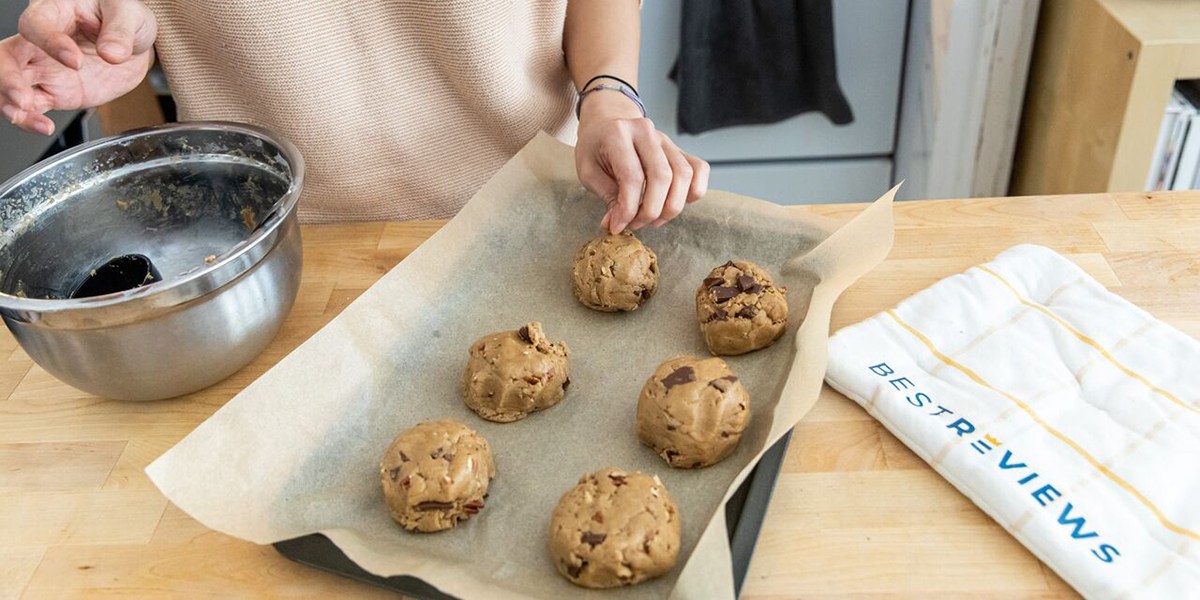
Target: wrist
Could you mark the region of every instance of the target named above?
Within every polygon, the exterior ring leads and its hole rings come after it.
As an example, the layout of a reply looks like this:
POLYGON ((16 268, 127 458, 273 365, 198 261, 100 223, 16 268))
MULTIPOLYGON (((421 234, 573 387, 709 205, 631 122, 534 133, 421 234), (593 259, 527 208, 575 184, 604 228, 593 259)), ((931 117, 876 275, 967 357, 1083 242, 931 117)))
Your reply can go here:
POLYGON ((587 122, 616 119, 635 119, 643 117, 641 108, 630 98, 616 90, 604 89, 590 94, 585 98, 580 107, 579 120, 581 124, 587 122))

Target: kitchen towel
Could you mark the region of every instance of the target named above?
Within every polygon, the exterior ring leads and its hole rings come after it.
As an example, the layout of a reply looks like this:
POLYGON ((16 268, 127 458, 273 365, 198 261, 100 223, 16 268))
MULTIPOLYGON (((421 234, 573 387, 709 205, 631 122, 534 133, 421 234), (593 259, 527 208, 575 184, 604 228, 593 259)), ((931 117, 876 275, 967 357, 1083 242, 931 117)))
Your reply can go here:
POLYGON ((1196 598, 1200 587, 1200 343, 1104 288, 1069 260, 1041 246, 1021 245, 1003 252, 994 261, 943 280, 886 311, 838 332, 830 339, 827 383, 858 403, 1085 597, 1196 598))
POLYGON ((738 125, 774 123, 804 112, 819 110, 837 125, 853 122, 853 114, 837 80, 832 0, 749 0, 742 2, 711 0, 691 0, 683 6, 680 53, 671 75, 678 85, 678 130, 694 134, 718 128, 738 125))

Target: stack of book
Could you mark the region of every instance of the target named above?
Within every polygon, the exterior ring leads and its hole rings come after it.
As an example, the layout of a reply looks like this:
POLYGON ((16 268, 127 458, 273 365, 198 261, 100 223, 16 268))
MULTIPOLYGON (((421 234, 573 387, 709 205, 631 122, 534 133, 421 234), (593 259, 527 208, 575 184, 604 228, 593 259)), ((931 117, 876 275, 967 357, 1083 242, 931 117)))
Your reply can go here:
POLYGON ((1178 81, 1164 116, 1153 159, 1145 187, 1146 191, 1200 189, 1200 80, 1178 81))

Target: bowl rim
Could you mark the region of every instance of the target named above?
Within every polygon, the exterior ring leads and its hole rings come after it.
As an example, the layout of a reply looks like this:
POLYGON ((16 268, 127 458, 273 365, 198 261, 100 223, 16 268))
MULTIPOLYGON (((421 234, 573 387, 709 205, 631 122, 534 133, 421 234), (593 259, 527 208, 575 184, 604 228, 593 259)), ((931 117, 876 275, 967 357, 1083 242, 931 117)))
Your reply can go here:
MULTIPOLYGON (((295 211, 303 188, 305 165, 302 154, 289 140, 270 130, 256 125, 227 121, 204 120, 170 123, 135 129, 82 144, 49 157, 23 170, 0 185, 0 197, 43 170, 102 146, 172 131, 225 131, 245 134, 259 138, 279 149, 289 163, 292 174, 288 189, 273 205, 271 212, 251 235, 217 260, 175 279, 94 297, 57 299, 20 297, 0 291, 0 309, 25 313, 50 313, 107 307, 122 304, 135 299, 144 299, 162 295, 186 287, 225 269, 275 236, 276 231, 295 211)), ((169 305, 175 305, 195 298, 183 297, 169 305)), ((233 280, 254 266, 251 265, 233 276, 233 280)))

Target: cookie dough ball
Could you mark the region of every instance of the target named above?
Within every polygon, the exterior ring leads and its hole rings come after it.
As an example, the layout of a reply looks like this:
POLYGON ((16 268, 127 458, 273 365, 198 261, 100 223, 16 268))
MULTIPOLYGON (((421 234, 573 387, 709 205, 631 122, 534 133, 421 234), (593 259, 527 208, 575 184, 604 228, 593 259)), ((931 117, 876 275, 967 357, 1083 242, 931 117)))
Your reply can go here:
POLYGON ((402 432, 394 439, 381 460, 380 472, 384 495, 393 519, 409 531, 433 532, 455 527, 458 521, 465 520, 483 510, 490 482, 496 471, 488 442, 477 432, 454 420, 423 422, 402 432))
POLYGON ((573 264, 572 283, 575 296, 587 307, 601 311, 610 312, 635 310, 655 293, 659 279, 657 260, 655 253, 644 245, 631 233, 626 232, 618 235, 603 235, 584 244, 576 253, 573 264))
POLYGON ((642 443, 652 448, 672 467, 687 468, 705 467, 719 462, 734 451, 749 420, 749 396, 739 379, 721 358, 703 358, 679 356, 662 363, 644 385, 639 398, 636 416, 636 430, 642 443))
POLYGON ((739 355, 769 346, 782 336, 786 330, 788 310, 785 287, 775 285, 769 274, 760 267, 748 261, 730 261, 711 271, 698 289, 696 295, 697 316, 702 334, 710 351, 717 355, 739 355))
POLYGON ((569 385, 568 348, 564 342, 554 343, 547 339, 539 322, 531 322, 517 330, 490 334, 479 339, 470 348, 468 361, 464 373, 464 400, 467 406, 485 419, 498 422, 511 422, 524 418, 530 413, 546 409, 562 400, 569 385))
POLYGON ((610 467, 582 477, 577 485, 562 496, 551 517, 549 545, 550 554, 559 573, 575 584, 591 588, 607 588, 635 584, 661 575, 674 568, 681 546, 681 522, 675 505, 659 479, 639 472, 627 472, 610 467))

